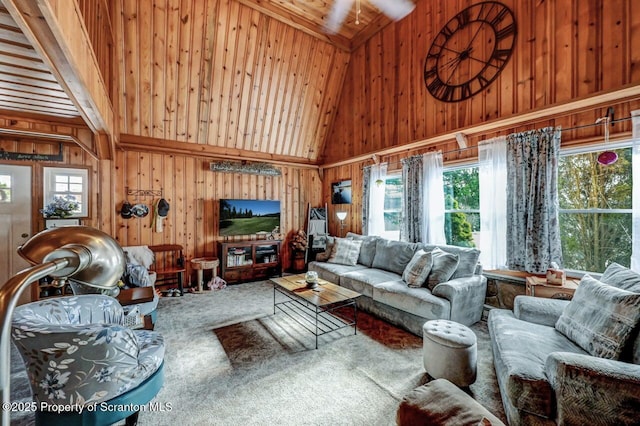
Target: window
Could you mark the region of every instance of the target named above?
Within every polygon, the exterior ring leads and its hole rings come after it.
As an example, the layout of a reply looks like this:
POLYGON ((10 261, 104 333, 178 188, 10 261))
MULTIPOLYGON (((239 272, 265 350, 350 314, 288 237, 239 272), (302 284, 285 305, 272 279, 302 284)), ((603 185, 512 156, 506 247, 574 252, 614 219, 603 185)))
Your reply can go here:
POLYGON ((43 206, 45 206, 54 200, 54 197, 60 197, 65 198, 69 196, 74 198, 79 204, 78 209, 73 212, 72 217, 84 217, 88 216, 88 206, 89 202, 88 193, 88 169, 80 169, 49 167, 45 167, 44 171, 43 206))
POLYGON ((10 203, 12 199, 12 176, 5 174, 0 174, 0 203, 10 203))
POLYGON ((603 272, 611 261, 629 267, 632 244, 632 177, 631 146, 613 150, 618 154, 618 162, 607 166, 597 164, 597 158, 601 151, 589 152, 568 153, 561 156, 558 169, 559 214, 563 255, 565 268, 593 272, 603 272))
POLYGON ((399 240, 400 234, 400 227, 402 214, 403 194, 403 189, 402 178, 400 174, 396 174, 386 176, 385 181, 384 214, 385 231, 383 237, 388 239, 399 240))
POLYGON ((447 244, 466 247, 478 247, 480 226, 479 195, 479 170, 477 166, 461 168, 448 169, 443 174, 445 201, 445 235, 447 244))

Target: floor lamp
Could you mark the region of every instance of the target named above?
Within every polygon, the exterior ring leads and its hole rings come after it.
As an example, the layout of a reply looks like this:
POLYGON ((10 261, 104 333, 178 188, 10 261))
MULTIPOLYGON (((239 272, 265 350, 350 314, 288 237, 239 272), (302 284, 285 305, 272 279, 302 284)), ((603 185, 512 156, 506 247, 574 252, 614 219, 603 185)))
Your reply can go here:
POLYGON ((342 235, 345 224, 344 222, 347 216, 347 212, 345 211, 339 211, 335 213, 340 222, 340 231, 339 233, 341 237, 342 235))
MULTIPOLYGON (((43 231, 35 235, 18 248, 18 254, 34 265, 19 272, 5 283, 0 289, 0 315, 2 327, 0 338, 0 392, 4 408, 10 403, 10 338, 11 319, 18 299, 25 288, 31 283, 47 276, 57 279, 61 287, 68 278, 90 287, 106 290, 113 290, 125 269, 125 257, 121 248, 113 238, 99 230, 84 226, 64 226, 43 231)), ((10 410, 2 409, 2 426, 8 426, 10 422, 10 410)))

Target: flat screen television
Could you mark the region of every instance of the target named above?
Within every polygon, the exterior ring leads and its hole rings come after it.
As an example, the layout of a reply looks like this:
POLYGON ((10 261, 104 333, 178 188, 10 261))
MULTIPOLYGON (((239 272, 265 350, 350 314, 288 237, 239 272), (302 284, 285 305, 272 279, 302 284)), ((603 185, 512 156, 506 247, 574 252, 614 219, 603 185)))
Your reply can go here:
POLYGON ((280 225, 280 201, 276 200, 255 200, 233 199, 220 199, 219 222, 219 235, 224 236, 249 235, 265 232, 270 234, 275 227, 280 225))

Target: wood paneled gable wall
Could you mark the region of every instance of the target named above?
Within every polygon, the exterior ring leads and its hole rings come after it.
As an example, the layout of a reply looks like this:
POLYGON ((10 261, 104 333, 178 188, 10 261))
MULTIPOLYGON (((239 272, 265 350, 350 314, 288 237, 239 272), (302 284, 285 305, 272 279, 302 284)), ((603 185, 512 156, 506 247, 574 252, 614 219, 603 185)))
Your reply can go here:
MULTIPOLYGON (((402 21, 389 25, 352 53, 333 126, 320 161, 323 171, 323 202, 330 202, 332 181, 352 179, 353 205, 332 207, 348 209, 347 230, 361 232, 361 176, 363 167, 372 163, 372 153, 397 168, 401 158, 431 150, 443 150, 446 164, 477 161, 477 143, 482 140, 518 131, 549 126, 560 126, 566 129, 592 123, 606 114, 607 107, 614 106, 616 118, 628 117, 631 110, 640 108, 640 3, 633 0, 616 0, 612 2, 572 0, 534 1, 500 0, 514 12, 519 27, 513 56, 499 77, 482 92, 464 101, 448 103, 437 100, 428 93, 423 80, 425 58, 434 38, 447 21, 475 1, 419 1, 415 11, 402 21), (467 132, 470 149, 457 151, 455 132, 467 132), (619 100, 608 93, 626 93, 619 100)), ((562 146, 603 141, 602 125, 562 132, 562 146)), ((611 127, 613 139, 629 138, 630 122, 623 122, 611 127)), ((331 232, 338 232, 337 221, 332 213, 331 232)))
POLYGON ((191 0, 171 0, 148 2, 121 0, 117 2, 120 62, 119 72, 123 87, 120 109, 120 129, 123 134, 240 150, 248 155, 252 152, 297 157, 306 162, 317 160, 332 124, 349 59, 348 53, 236 1, 226 0, 195 1, 191 0))

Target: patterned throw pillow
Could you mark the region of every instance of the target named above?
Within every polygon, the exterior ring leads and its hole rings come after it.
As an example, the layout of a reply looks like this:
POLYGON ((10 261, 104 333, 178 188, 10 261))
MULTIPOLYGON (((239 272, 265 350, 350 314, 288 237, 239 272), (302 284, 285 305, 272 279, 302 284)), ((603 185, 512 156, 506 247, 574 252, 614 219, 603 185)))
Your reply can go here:
POLYGON ((340 238, 336 238, 335 243, 330 256, 327 262, 355 266, 357 263, 361 247, 363 240, 356 240, 340 238))
POLYGON ((636 293, 640 293, 640 274, 637 273, 613 261, 606 269, 602 275, 600 281, 609 285, 636 293))
POLYGON ((427 287, 432 290, 440 283, 449 281, 457 269, 459 262, 459 256, 451 253, 446 252, 437 247, 431 252, 432 256, 432 267, 427 280, 427 287))
POLYGON ((426 280, 432 268, 432 256, 431 252, 426 252, 423 250, 418 250, 413 257, 405 269, 402 276, 403 280, 407 283, 409 287, 418 288, 422 287, 426 280))
POLYGON ((618 359, 634 329, 640 320, 640 294, 631 292, 603 283, 586 274, 581 280, 572 300, 566 307, 555 325, 557 330, 593 356, 609 359, 618 359))

